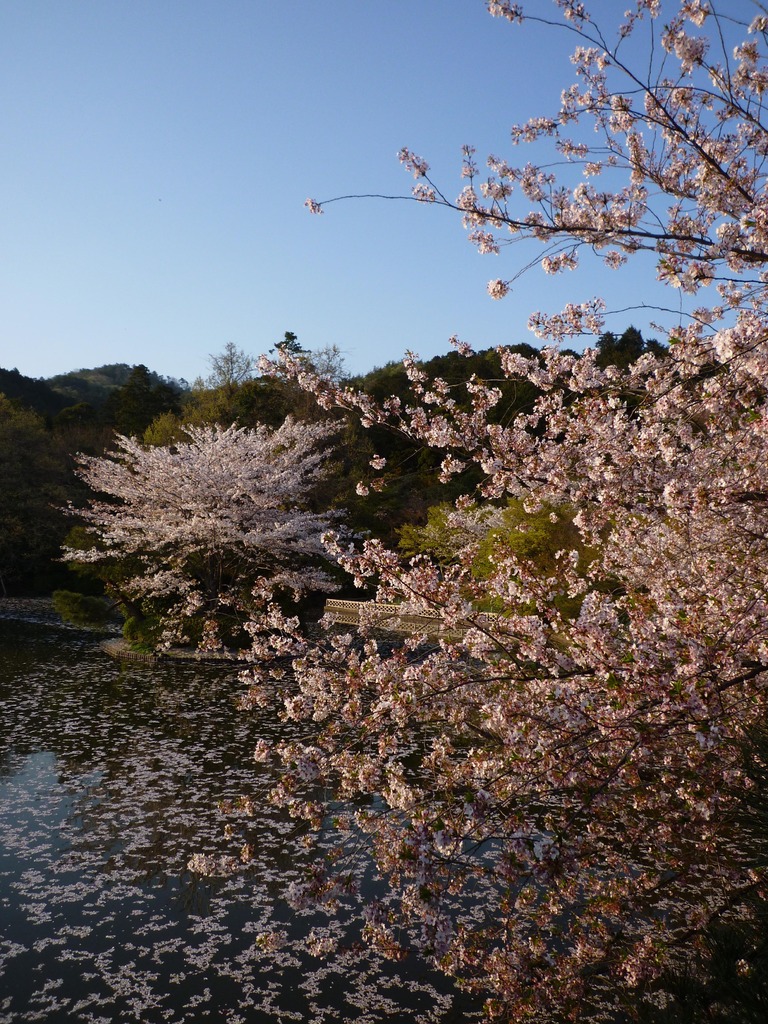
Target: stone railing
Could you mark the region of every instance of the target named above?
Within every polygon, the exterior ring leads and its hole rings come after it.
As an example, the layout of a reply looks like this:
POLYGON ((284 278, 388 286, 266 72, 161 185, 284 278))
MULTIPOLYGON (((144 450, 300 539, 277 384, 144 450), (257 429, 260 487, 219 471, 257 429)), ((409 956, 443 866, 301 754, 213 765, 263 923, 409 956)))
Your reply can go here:
MULTIPOLYGON (((410 632, 444 633, 449 632, 444 627, 438 614, 415 613, 404 610, 399 605, 364 601, 327 599, 325 603, 325 616, 335 624, 344 625, 360 625, 361 621, 379 628, 395 632, 410 632)), ((477 617, 480 621, 493 619, 497 617, 489 613, 483 613, 477 617)), ((461 632, 461 628, 449 630, 452 633, 461 632)))
POLYGON ((399 610, 399 606, 385 603, 334 599, 326 599, 324 612, 334 623, 356 625, 363 621, 385 628, 401 630, 423 627, 439 628, 439 616, 410 613, 399 610))

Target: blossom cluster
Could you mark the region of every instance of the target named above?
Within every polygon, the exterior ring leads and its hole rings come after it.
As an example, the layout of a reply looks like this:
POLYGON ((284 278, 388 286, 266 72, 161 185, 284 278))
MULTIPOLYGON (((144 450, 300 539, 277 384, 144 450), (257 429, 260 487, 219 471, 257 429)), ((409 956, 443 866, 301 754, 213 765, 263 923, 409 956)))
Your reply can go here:
POLYGON ((122 572, 110 574, 108 583, 124 603, 161 610, 167 623, 166 641, 182 639, 185 623, 193 617, 209 617, 202 630, 202 647, 214 651, 220 644, 214 616, 223 607, 255 606, 282 587, 299 595, 311 589, 333 589, 332 581, 317 560, 326 553, 320 538, 336 521, 336 515, 307 510, 307 495, 326 470, 329 439, 334 429, 329 423, 303 424, 288 418, 279 429, 208 426, 187 426, 186 440, 162 447, 147 447, 134 438, 118 437, 114 455, 82 458, 80 472, 82 479, 103 498, 94 498, 86 508, 72 510, 88 527, 91 545, 65 548, 65 559, 83 564, 120 564, 122 572))
MULTIPOLYGON (((444 436, 465 461, 483 466, 485 500, 520 497, 532 508, 571 506, 588 561, 564 550, 545 574, 498 542, 482 580, 472 571, 481 523, 476 507, 460 501, 450 519, 458 545, 454 565, 437 567, 424 554, 406 562, 373 540, 358 550, 335 544, 338 560, 361 585, 376 586, 376 599, 440 623, 442 638, 416 636, 394 650, 370 640, 361 650, 350 635, 310 644, 293 631, 295 688, 283 702, 287 719, 313 723, 313 745, 277 749, 287 768, 276 800, 319 823, 318 807, 308 797, 324 787, 347 801, 375 797, 381 807, 358 813, 356 821, 400 902, 383 921, 366 925, 369 939, 395 953, 392 930, 398 919, 421 928, 422 946, 447 970, 499 999, 512 1019, 528 1019, 562 1005, 594 1005, 614 986, 651 985, 669 950, 754 892, 754 874, 733 832, 734 809, 743 795, 741 739, 767 714, 768 596, 763 568, 768 560, 768 405, 768 347, 760 323, 746 313, 718 350, 695 330, 684 332, 668 357, 647 355, 627 370, 601 369, 590 351, 580 358, 548 349, 539 358, 505 358, 506 373, 535 383, 541 394, 532 412, 504 426, 435 402, 392 414, 379 409, 379 420, 429 444, 444 436)), ((250 678, 254 687, 270 685, 270 642, 263 640, 250 678)), ((326 875, 319 886, 302 891, 304 901, 333 891, 326 875)), ((493 400, 477 382, 473 396, 479 410, 493 400)), ((353 406, 350 393, 338 389, 337 402, 353 406)))
MULTIPOLYGON (((546 242, 545 272, 571 269, 586 246, 616 269, 642 249, 655 253, 657 278, 686 295, 715 294, 669 332, 667 352, 646 353, 628 367, 605 366, 590 349, 580 357, 548 347, 532 359, 501 351, 505 377, 534 386, 539 397, 511 419, 491 415, 500 393, 484 381, 470 381, 463 404, 406 357, 413 399, 382 402, 308 375, 287 359, 280 368, 324 401, 441 452, 446 477, 474 466, 483 476, 475 501, 494 507, 516 498, 532 516, 545 509, 572 509, 579 542, 543 567, 486 533, 487 569, 479 577, 476 505, 459 501, 451 517, 454 560, 439 565, 424 553, 407 560, 373 539, 354 549, 335 541, 333 552, 358 586, 432 628, 395 645, 337 635, 312 644, 292 632, 294 689, 283 713, 313 726, 311 781, 295 751, 286 750, 281 800, 295 806, 322 790, 360 803, 352 836, 363 835, 390 889, 387 900, 368 910, 364 934, 393 957, 402 953, 397 927, 420 928, 422 947, 449 973, 490 996, 488 1010, 508 1020, 626 1019, 640 992, 666 1000, 663 977, 715 921, 749 922, 756 902, 767 898, 764 861, 754 860, 739 811, 750 800, 750 741, 768 714, 768 339, 768 192, 765 169, 768 133, 759 115, 766 82, 765 19, 739 22, 743 4, 725 20, 707 0, 636 0, 610 41, 580 1, 556 0, 552 18, 518 4, 488 3, 491 13, 517 23, 558 24, 576 35, 573 86, 564 90, 559 110, 513 128, 515 145, 550 143, 585 179, 560 181, 547 167, 489 158, 490 176, 481 183, 473 152, 465 146, 462 191, 453 203, 430 181, 427 162, 404 151, 403 162, 460 217, 481 250, 492 253, 503 236, 546 242)), ((604 302, 573 302, 555 317, 532 313, 529 326, 545 340, 603 330, 604 302)), ((269 643, 262 636, 250 683, 269 688, 269 643)), ((488 290, 501 299, 511 284, 498 278, 488 290)))

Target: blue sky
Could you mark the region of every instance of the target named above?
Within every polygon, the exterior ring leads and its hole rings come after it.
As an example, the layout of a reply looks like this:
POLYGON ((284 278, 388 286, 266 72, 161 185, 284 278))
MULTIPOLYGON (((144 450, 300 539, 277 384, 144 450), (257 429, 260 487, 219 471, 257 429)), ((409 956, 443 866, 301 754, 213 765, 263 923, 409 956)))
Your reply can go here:
MULTIPOLYGON (((569 84, 568 43, 489 17, 481 0, 325 0, 5 0, 0 9, 0 191, 3 197, 0 260, 0 365, 36 377, 114 362, 143 363, 162 374, 190 379, 208 372, 207 358, 230 342, 256 356, 292 330, 308 349, 338 344, 351 371, 359 373, 413 350, 425 357, 447 351, 452 333, 478 348, 534 340, 525 328, 532 309, 554 309, 605 291, 603 270, 554 280, 534 269, 502 303, 489 299, 487 280, 510 276, 534 254, 514 246, 498 257, 480 256, 466 240, 458 217, 432 207, 370 200, 334 204, 323 217, 311 217, 303 200, 360 192, 407 194, 412 182, 395 157, 404 144, 427 158, 448 196, 458 195, 461 144, 521 159, 507 143, 510 124, 554 109, 562 86, 569 84)), ((638 280, 627 274, 608 277, 615 306, 641 298, 638 280)), ((621 314, 614 326, 645 325, 641 315, 621 314)))

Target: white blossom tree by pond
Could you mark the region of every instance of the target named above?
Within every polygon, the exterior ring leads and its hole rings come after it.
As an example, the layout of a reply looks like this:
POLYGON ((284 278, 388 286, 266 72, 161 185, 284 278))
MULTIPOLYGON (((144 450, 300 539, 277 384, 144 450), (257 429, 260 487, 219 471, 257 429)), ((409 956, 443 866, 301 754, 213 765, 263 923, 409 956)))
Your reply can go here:
MULTIPOLYGON (((522 500, 532 514, 544 507, 573 510, 582 550, 564 550, 545 574, 499 539, 478 578, 475 542, 461 547, 447 568, 419 555, 408 562, 373 539, 356 552, 339 545, 333 551, 360 585, 377 585, 377 597, 441 619, 447 637, 425 651, 418 636, 393 652, 343 636, 310 644, 286 621, 278 652, 292 651, 295 685, 284 698, 284 718, 306 726, 306 738, 259 748, 259 757, 281 759, 285 774, 272 799, 318 826, 324 819, 323 793, 370 802, 355 814, 339 814, 339 850, 292 892, 297 906, 332 901, 351 879, 343 853, 364 835, 390 891, 365 909, 367 939, 395 958, 413 943, 462 984, 488 995, 487 1013, 506 1021, 684 1019, 673 976, 687 970, 704 989, 714 935, 731 928, 733 988, 714 992, 698 1020, 741 1020, 739 984, 750 978, 765 1010, 766 833, 755 829, 764 768, 758 735, 766 727, 768 668, 768 233, 766 13, 746 1, 720 9, 712 0, 636 0, 609 36, 577 0, 556 0, 549 19, 540 4, 487 3, 492 15, 574 33, 575 83, 564 90, 560 109, 513 128, 513 142, 554 150, 539 166, 490 157, 484 178, 469 147, 464 150, 464 187, 455 202, 432 180, 427 163, 406 149, 401 158, 418 180, 412 199, 458 211, 480 251, 497 252, 506 240, 540 240, 548 274, 571 269, 587 249, 618 270, 644 251, 653 254, 656 277, 692 303, 668 318, 668 351, 647 352, 625 369, 601 366, 595 351, 576 356, 551 347, 532 359, 502 351, 505 378, 533 383, 541 394, 523 414, 505 419, 493 381, 471 380, 464 389, 426 378, 413 358, 406 360, 414 400, 375 403, 370 397, 322 380, 287 354, 272 371, 288 373, 328 405, 354 409, 367 425, 388 425, 443 453, 446 480, 474 466, 484 474, 479 501, 522 500)), ((543 339, 602 330, 604 303, 594 298, 550 316, 534 312, 530 324, 543 339)), ((269 659, 278 612, 254 645, 250 706, 272 700, 276 688, 269 659)), ((460 500, 453 513, 454 532, 475 508, 460 500)), ((386 486, 386 462, 374 458, 374 487, 386 486)), ((492 297, 504 297, 511 283, 500 278, 489 285, 492 297)))
POLYGON ((312 511, 308 508, 312 487, 325 475, 329 453, 327 443, 335 428, 329 423, 301 423, 289 418, 277 429, 210 426, 186 426, 187 440, 152 448, 133 438, 118 437, 114 456, 82 458, 80 475, 90 487, 104 497, 72 511, 86 523, 88 532, 65 550, 65 559, 100 571, 108 586, 129 608, 156 619, 158 642, 167 644, 187 638, 215 647, 223 610, 237 616, 266 596, 285 589, 297 597, 310 591, 333 589, 331 578, 318 560, 324 553, 320 536, 339 519, 335 513, 312 511))

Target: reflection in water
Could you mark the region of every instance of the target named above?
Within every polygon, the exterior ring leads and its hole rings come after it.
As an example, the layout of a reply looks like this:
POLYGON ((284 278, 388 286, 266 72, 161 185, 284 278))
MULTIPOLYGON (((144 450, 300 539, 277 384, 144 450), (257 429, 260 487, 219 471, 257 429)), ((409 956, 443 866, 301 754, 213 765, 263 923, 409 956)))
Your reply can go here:
POLYGON ((340 925, 316 914, 293 914, 278 898, 286 883, 300 875, 303 865, 295 824, 267 803, 275 779, 249 756, 260 736, 274 737, 275 722, 235 711, 238 682, 232 671, 195 665, 121 665, 106 658, 89 635, 61 627, 42 614, 10 619, 0 604, 0 1024, 107 1022, 191 1024, 208 1020, 236 1024, 357 1020, 361 1024, 390 1020, 448 1022, 473 1020, 468 1004, 453 996, 447 983, 414 959, 393 965, 352 944, 340 925), (201 878, 185 868, 191 855, 232 858, 246 841, 257 857, 222 878, 201 878), (312 956, 305 943, 312 927, 344 942, 328 961, 312 956), (263 935, 284 935, 281 943, 264 942, 263 935), (241 810, 245 797, 256 810, 252 816, 241 810))

